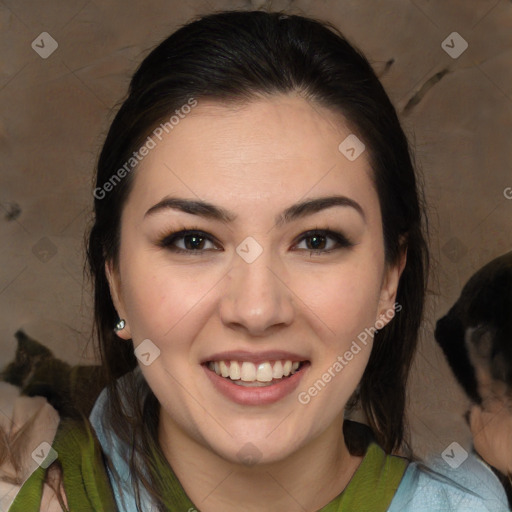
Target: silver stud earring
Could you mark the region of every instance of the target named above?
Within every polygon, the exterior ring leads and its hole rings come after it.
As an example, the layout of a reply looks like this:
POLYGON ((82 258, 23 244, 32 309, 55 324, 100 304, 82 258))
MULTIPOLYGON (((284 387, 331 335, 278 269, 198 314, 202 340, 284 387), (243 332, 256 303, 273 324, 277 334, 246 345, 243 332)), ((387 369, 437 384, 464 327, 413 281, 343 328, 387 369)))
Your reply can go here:
POLYGON ((119 332, 125 328, 126 324, 125 320, 120 318, 116 325, 114 329, 114 330, 116 333, 119 332))

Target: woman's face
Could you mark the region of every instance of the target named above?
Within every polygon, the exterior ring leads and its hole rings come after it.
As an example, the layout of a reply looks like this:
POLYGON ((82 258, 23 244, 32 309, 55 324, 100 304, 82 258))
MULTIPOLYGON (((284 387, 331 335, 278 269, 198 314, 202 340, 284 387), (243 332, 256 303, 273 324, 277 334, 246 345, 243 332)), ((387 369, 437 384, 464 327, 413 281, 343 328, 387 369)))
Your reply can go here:
POLYGON ((382 225, 378 197, 373 184, 366 152, 351 162, 352 152, 340 144, 352 133, 340 117, 297 96, 282 95, 255 101, 236 109, 218 103, 199 101, 197 107, 173 128, 140 163, 122 217, 119 266, 114 270, 107 266, 111 289, 118 312, 128 325, 119 335, 133 341, 145 378, 161 404, 161 419, 169 428, 234 463, 256 456, 261 462, 281 460, 331 431, 340 434, 345 404, 360 380, 372 349, 371 330, 381 316, 380 329, 392 316, 400 269, 385 266, 382 225))

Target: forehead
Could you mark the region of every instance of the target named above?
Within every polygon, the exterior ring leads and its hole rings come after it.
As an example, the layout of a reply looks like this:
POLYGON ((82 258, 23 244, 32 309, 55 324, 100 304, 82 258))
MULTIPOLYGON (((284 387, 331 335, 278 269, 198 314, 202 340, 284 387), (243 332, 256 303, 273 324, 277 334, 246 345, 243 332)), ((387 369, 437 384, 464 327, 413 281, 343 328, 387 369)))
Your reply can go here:
POLYGON ((363 202, 373 198, 363 196, 375 195, 367 156, 364 152, 352 162, 340 151, 339 146, 352 132, 342 116, 297 95, 278 95, 256 100, 242 105, 231 105, 199 99, 197 106, 186 115, 160 140, 154 138, 156 145, 142 161, 136 170, 133 194, 144 203, 156 202, 167 194, 178 194, 188 197, 196 196, 213 202, 230 201, 231 205, 265 201, 291 203, 304 197, 338 192, 363 202))

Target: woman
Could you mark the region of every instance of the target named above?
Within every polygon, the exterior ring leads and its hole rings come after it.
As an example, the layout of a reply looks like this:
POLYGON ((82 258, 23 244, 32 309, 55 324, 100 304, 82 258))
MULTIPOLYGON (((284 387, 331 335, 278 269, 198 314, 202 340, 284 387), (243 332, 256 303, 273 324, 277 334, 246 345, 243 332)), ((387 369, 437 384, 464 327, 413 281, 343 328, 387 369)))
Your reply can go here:
POLYGON ((52 446, 59 457, 47 470, 41 467, 26 481, 10 510, 28 510, 50 496, 40 492, 43 478, 55 483, 60 461, 62 481, 52 484, 70 510, 157 510, 246 511, 431 510, 505 510, 503 490, 488 468, 472 455, 455 472, 440 466, 437 473, 393 454, 406 452, 404 413, 407 380, 422 314, 427 264, 420 197, 408 145, 391 103, 367 61, 334 28, 306 18, 273 13, 232 11, 209 15, 181 28, 150 53, 132 78, 129 94, 113 121, 98 162, 95 196, 95 222, 89 237, 88 259, 95 286, 95 315, 103 364, 110 383, 95 403, 89 423, 62 419, 52 446), (344 420, 345 411, 359 403, 370 428, 344 420))

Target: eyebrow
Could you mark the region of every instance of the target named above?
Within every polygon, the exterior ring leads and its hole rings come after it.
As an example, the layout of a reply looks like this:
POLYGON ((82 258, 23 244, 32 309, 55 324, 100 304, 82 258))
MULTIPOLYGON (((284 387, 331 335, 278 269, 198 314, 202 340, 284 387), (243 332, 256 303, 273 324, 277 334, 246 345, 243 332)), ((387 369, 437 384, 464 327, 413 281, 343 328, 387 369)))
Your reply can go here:
MULTIPOLYGON (((328 208, 339 206, 352 208, 358 212, 362 218, 366 221, 365 213, 362 207, 354 200, 345 196, 335 195, 304 200, 289 207, 276 217, 275 222, 277 227, 292 221, 318 212, 328 208)), ((145 213, 144 218, 168 209, 172 209, 207 218, 228 223, 236 220, 237 216, 223 208, 201 200, 193 200, 171 197, 166 197, 153 206, 145 213)))

